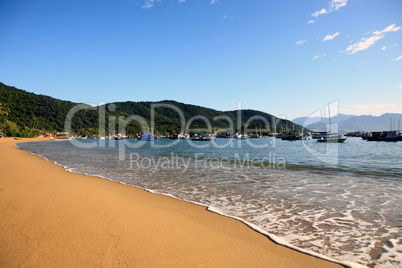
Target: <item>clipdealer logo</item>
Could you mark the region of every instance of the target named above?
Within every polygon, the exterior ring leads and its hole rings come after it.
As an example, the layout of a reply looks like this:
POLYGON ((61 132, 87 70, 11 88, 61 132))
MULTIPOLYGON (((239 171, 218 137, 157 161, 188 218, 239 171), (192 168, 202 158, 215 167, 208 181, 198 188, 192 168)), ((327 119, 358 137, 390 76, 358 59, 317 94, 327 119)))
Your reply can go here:
MULTIPOLYGON (((156 114, 155 110, 159 108, 169 109, 177 114, 180 121, 180 133, 214 133, 214 129, 210 120, 204 116, 198 115, 186 120, 184 112, 174 105, 166 103, 157 103, 151 104, 150 113, 150 123, 144 118, 138 115, 124 116, 110 116, 106 119, 106 108, 110 111, 115 111, 115 105, 111 104, 106 107, 105 103, 100 103, 98 107, 99 119, 99 136, 114 136, 119 133, 124 135, 128 124, 135 122, 140 125, 142 132, 146 133, 151 129, 151 135, 154 135, 153 131, 157 128, 155 121, 156 114), (205 128, 191 128, 195 120, 204 122, 205 128), (109 132, 105 133, 108 126, 109 132)), ((236 124, 229 116, 223 115, 216 116, 212 118, 214 123, 221 121, 225 122, 228 127, 219 129, 218 132, 235 133, 243 129, 246 134, 250 125, 255 120, 260 120, 268 127, 275 130, 278 119, 274 120, 270 120, 260 115, 253 116, 246 121, 244 126, 242 122, 242 115, 241 102, 238 102, 236 124)), ((219 143, 214 139, 206 143, 201 143, 190 139, 186 139, 187 143, 194 148, 199 149, 214 147, 219 149, 236 146, 241 149, 243 142, 254 148, 259 149, 264 148, 275 147, 275 141, 270 143, 256 143, 249 139, 242 140, 238 139, 234 141, 230 138, 224 143, 219 143)), ((162 144, 155 141, 131 141, 127 139, 116 141, 112 139, 108 141, 108 147, 119 147, 119 159, 122 160, 126 159, 126 148, 140 148, 149 142, 153 148, 166 148, 174 146, 180 142, 180 140, 174 140, 162 144)), ((87 105, 80 104, 72 108, 67 115, 65 121, 65 127, 64 131, 68 133, 73 133, 72 124, 74 116, 80 111, 88 108, 87 105)), ((106 141, 102 139, 98 141, 87 142, 83 142, 78 139, 71 139, 70 142, 74 145, 81 148, 85 148, 106 147, 106 141)), ((261 131, 268 133, 266 129, 261 131)))

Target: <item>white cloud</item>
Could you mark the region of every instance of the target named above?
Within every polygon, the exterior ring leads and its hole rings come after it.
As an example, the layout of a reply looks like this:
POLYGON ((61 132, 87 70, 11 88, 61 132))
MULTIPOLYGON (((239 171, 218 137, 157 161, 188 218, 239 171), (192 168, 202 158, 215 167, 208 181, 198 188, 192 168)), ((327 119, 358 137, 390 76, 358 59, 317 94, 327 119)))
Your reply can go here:
POLYGON ((241 17, 237 17, 225 15, 223 19, 226 20, 231 20, 238 19, 241 17))
POLYGON ((307 23, 309 24, 318 22, 314 20, 309 20, 307 23))
POLYGON ((324 37, 323 41, 333 40, 335 37, 339 35, 339 32, 336 33, 332 35, 329 34, 324 37))
POLYGON ((339 10, 339 8, 340 8, 347 5, 347 1, 349 0, 333 0, 329 3, 330 9, 331 10, 339 10))
POLYGON ((296 44, 297 45, 301 45, 305 43, 306 42, 308 41, 306 40, 299 40, 301 41, 297 41, 296 44))
POLYGON ((391 60, 392 61, 398 61, 402 59, 402 55, 396 58, 391 60))
POLYGON ((400 28, 399 26, 397 27, 396 28, 394 23, 393 25, 391 25, 385 28, 384 30, 380 31, 376 30, 378 31, 373 32, 373 34, 378 35, 380 35, 387 32, 395 32, 401 29, 400 28))
POLYGON ((326 9, 324 8, 319 11, 314 12, 312 15, 314 17, 318 17, 320 15, 328 13, 326 9))
POLYGON ((185 2, 187 1, 185 0, 179 0, 178 2, 180 3, 185 2))
POLYGON ((344 113, 357 115, 370 114, 377 115, 381 115, 385 113, 401 113, 402 109, 402 106, 390 103, 375 103, 373 104, 363 104, 349 105, 345 105, 344 108, 340 108, 339 110, 344 113))
POLYGON ((218 0, 211 0, 210 2, 211 6, 213 4, 218 0))
POLYGON ((315 60, 321 57, 327 56, 325 55, 327 54, 323 54, 321 55, 317 55, 313 57, 313 60, 315 60))
POLYGON ((402 87, 402 82, 400 85, 399 83, 399 87, 402 87))
MULTIPOLYGON (((380 31, 374 31, 372 36, 371 37, 363 38, 357 43, 350 45, 346 50, 347 53, 348 51, 348 54, 354 54, 360 51, 366 50, 367 49, 371 46, 375 44, 375 42, 383 38, 384 38, 384 34, 388 32, 395 32, 401 29, 399 28, 401 27, 395 27, 395 23, 385 28, 384 30, 380 31)), ((345 52, 344 51, 340 51, 343 52, 345 52)))
POLYGON ((384 46, 383 45, 382 50, 386 50, 387 48, 388 47, 384 46))
POLYGON ((339 10, 342 7, 346 6, 348 1, 349 0, 331 0, 329 3, 329 7, 328 9, 322 8, 321 10, 317 11, 312 14, 313 17, 317 17, 323 14, 331 13, 331 12, 339 10))
POLYGON ((362 38, 360 42, 349 46, 346 50, 347 53, 348 51, 348 54, 354 54, 360 51, 366 50, 367 49, 371 46, 377 41, 383 38, 384 37, 383 35, 379 36, 376 35, 368 38, 362 38))
POLYGON ((146 2, 145 0, 145 4, 141 7, 145 9, 151 9, 149 8, 153 7, 154 3, 154 0, 147 0, 146 2))
MULTIPOLYGON (((162 0, 145 0, 145 2, 143 6, 142 7, 142 8, 147 9, 149 9, 153 7, 155 3, 155 2, 159 2, 162 0)), ((179 1, 180 3, 180 0, 179 1)))

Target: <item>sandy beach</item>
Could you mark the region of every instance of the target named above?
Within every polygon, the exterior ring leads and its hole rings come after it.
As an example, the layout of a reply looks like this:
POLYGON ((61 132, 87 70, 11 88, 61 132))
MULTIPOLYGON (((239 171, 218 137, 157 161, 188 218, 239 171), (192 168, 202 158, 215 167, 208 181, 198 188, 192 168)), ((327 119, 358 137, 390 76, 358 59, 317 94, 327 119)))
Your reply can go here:
POLYGON ((341 267, 336 264, 310 256, 276 244, 239 221, 207 211, 205 207, 196 205, 165 196, 154 194, 131 186, 127 186, 101 178, 66 172, 63 168, 32 154, 15 149, 15 143, 29 140, 0 139, 0 266, 5 267, 27 266, 46 267, 98 266, 107 267, 117 266, 142 267, 341 267))

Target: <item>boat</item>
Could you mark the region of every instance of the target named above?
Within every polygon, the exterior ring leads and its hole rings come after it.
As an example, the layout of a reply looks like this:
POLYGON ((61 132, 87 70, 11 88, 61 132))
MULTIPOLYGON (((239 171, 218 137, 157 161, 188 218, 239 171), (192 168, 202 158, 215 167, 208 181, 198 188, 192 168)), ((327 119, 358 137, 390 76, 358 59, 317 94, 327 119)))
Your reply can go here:
POLYGON ((263 138, 262 131, 260 127, 259 131, 258 133, 256 129, 255 128, 255 133, 249 136, 249 138, 263 138))
POLYGON ((247 139, 250 137, 248 135, 242 134, 237 134, 236 132, 235 137, 235 138, 240 139, 247 139))
POLYGON ((281 132, 283 133, 277 133, 275 136, 275 138, 280 139, 281 139, 281 138, 286 136, 286 132, 281 132))
POLYGON ((180 134, 174 134, 170 136, 169 135, 169 139, 175 140, 180 139, 185 139, 185 136, 180 134))
POLYGON ((398 130, 395 130, 395 124, 393 128, 392 126, 393 126, 392 122, 392 118, 390 118, 390 131, 380 131, 372 132, 363 137, 362 138, 368 141, 380 141, 393 142, 402 141, 402 134, 400 131, 400 122, 398 119, 398 130))
POLYGON ((371 138, 371 133, 364 133, 361 138, 364 140, 367 140, 370 136, 371 138))
POLYGON ((357 131, 353 132, 349 132, 344 135, 347 137, 361 137, 366 133, 361 131, 360 131, 357 131))
POLYGON ((323 131, 320 132, 318 131, 314 132, 313 131, 312 138, 313 139, 320 139, 325 136, 326 136, 331 132, 323 131))
POLYGON ((226 132, 228 133, 219 133, 217 136, 216 134, 216 138, 234 138, 234 135, 232 133, 226 132))
POLYGON ((329 133, 328 135, 324 136, 322 136, 319 140, 318 138, 317 142, 337 143, 342 143, 346 141, 347 139, 347 138, 341 135, 339 135, 336 133, 329 133))
POLYGON ((272 137, 276 137, 281 134, 274 132, 272 132, 267 134, 269 135, 267 136, 272 137))
POLYGON ((252 135, 248 138, 261 138, 264 137, 260 134, 256 134, 258 133, 252 135))
MULTIPOLYGON (((337 133, 332 132, 332 125, 331 123, 330 108, 328 103, 328 116, 330 131, 328 132, 318 132, 321 137, 320 136, 318 140, 317 138, 317 142, 336 143, 342 143, 346 141, 347 139, 347 138, 337 133)), ((313 137, 314 139, 314 135, 313 133, 313 137)))
POLYGON ((205 134, 198 135, 197 134, 193 135, 190 139, 190 140, 195 141, 209 141, 213 139, 213 136, 211 135, 203 135, 205 134))
POLYGON ((307 138, 305 137, 300 133, 295 132, 297 131, 291 131, 287 133, 281 133, 283 134, 279 137, 283 140, 287 140, 291 141, 296 140, 302 140, 307 138))
POLYGON ((127 136, 120 134, 118 134, 114 136, 111 138, 114 140, 123 140, 127 138, 127 136))
POLYGON ((382 141, 391 142, 402 141, 402 134, 397 131, 381 131, 379 132, 371 132, 371 134, 366 137, 366 140, 369 141, 382 141))
POLYGON ((149 141, 153 141, 154 139, 153 135, 149 134, 144 134, 140 136, 139 139, 140 140, 149 141))

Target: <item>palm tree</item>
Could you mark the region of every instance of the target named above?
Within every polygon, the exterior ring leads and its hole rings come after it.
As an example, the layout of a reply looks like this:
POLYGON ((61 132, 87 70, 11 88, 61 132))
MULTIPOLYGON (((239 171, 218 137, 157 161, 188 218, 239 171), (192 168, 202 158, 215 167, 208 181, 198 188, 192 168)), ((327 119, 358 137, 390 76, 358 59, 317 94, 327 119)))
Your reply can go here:
POLYGON ((33 117, 32 121, 34 122, 32 122, 33 126, 32 128, 34 131, 37 124, 38 120, 37 117, 33 117))

